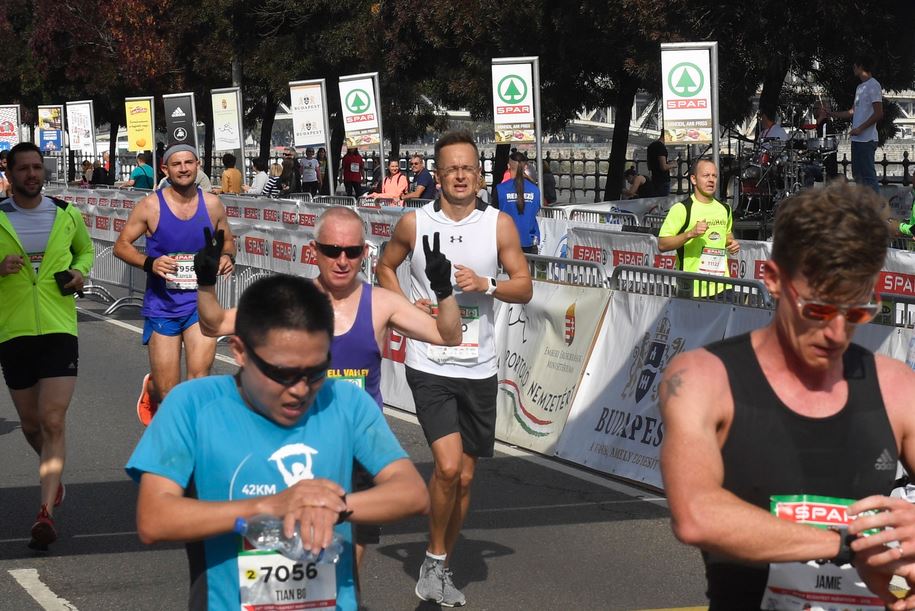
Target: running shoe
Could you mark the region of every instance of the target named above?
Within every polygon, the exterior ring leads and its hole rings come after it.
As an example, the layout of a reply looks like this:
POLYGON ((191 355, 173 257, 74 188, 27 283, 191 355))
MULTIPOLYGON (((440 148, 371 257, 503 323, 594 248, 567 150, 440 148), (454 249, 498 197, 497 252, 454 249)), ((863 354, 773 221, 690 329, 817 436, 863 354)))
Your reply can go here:
POLYGON ((453 574, 451 570, 446 568, 443 573, 442 594, 442 599, 438 602, 442 607, 460 607, 466 605, 466 599, 462 592, 455 587, 452 580, 453 574))
POLYGON ((47 550, 48 546, 57 539, 57 531, 53 519, 48 512, 46 504, 42 506, 31 529, 31 540, 28 545, 30 548, 38 550, 47 550))
POLYGON ((64 485, 61 480, 58 487, 56 496, 53 505, 56 508, 60 506, 65 498, 66 490, 64 485))
POLYGON ((443 583, 445 571, 444 566, 444 561, 431 558, 426 556, 420 569, 419 578, 415 590, 416 595, 422 600, 441 603, 443 599, 443 583))
POLYGON ((144 426, 148 426, 156 412, 158 407, 158 403, 154 401, 149 391, 150 374, 146 374, 143 379, 142 390, 136 405, 138 419, 144 426))

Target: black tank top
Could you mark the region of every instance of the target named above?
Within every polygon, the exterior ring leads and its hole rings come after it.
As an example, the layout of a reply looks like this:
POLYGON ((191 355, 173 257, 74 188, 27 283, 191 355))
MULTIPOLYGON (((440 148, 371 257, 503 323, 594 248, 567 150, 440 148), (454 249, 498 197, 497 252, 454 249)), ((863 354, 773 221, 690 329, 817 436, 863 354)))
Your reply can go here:
MULTIPOLYGON (((733 420, 722 450, 724 469, 724 488, 745 501, 769 512, 771 495, 810 494, 851 499, 858 499, 875 494, 888 494, 894 484, 898 455, 896 444, 878 385, 874 354, 852 343, 843 356, 844 377, 848 386, 848 400, 840 412, 825 418, 809 418, 790 410, 776 395, 765 376, 753 350, 749 333, 726 339, 705 347, 722 361, 727 371, 734 407, 733 420)), ((759 609, 768 576, 768 566, 739 564, 715 555, 704 553, 711 609, 759 609)))

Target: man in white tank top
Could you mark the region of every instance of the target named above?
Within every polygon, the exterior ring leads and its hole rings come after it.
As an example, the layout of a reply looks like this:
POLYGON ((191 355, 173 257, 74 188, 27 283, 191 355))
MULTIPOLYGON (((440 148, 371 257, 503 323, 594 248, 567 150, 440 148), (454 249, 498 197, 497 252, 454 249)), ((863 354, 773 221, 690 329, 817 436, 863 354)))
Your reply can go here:
POLYGON ((493 297, 509 303, 526 303, 532 298, 532 283, 515 225, 509 216, 485 205, 476 197, 479 172, 479 152, 469 132, 448 132, 435 145, 435 162, 442 189, 438 199, 402 217, 375 270, 382 286, 401 293, 395 270, 411 254, 411 300, 420 308, 433 314, 438 294, 447 294, 453 287, 431 286, 425 273, 427 248, 418 248, 423 241, 431 245, 430 255, 438 249, 453 263, 453 286, 462 317, 463 344, 453 347, 433 346, 424 342, 408 340, 405 372, 416 404, 417 415, 433 453, 434 469, 429 484, 431 501, 430 540, 415 591, 418 597, 449 607, 465 605, 465 596, 454 586, 448 562, 469 507, 470 489, 478 457, 492 456, 495 437, 497 366, 493 328, 493 297), (509 279, 496 281, 500 263, 509 279))

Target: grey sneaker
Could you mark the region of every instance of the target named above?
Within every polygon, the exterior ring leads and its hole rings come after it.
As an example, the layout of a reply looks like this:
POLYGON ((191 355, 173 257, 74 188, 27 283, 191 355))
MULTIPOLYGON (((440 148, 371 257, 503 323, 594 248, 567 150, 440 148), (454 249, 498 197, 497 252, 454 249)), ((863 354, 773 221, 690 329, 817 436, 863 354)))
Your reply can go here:
POLYGON ((452 580, 452 571, 446 568, 443 572, 442 597, 440 605, 444 607, 460 607, 465 605, 466 599, 462 592, 455 587, 452 580))
POLYGON ((441 603, 443 599, 443 587, 445 571, 443 561, 430 558, 426 556, 420 569, 419 578, 415 590, 416 595, 422 600, 441 603))

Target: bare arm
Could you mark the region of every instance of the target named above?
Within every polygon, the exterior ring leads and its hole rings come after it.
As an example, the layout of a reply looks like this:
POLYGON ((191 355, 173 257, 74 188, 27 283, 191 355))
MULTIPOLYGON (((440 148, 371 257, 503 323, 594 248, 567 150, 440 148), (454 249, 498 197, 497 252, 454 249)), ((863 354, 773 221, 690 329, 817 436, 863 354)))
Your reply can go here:
POLYGON ((347 495, 347 506, 353 513, 348 520, 355 523, 368 523, 372 524, 385 523, 420 514, 425 515, 429 510, 429 496, 425 483, 410 460, 404 458, 391 462, 374 477, 374 486, 367 490, 357 492, 347 495))
POLYGON ((723 488, 724 468, 720 450, 733 409, 733 405, 723 405, 724 401, 731 402, 726 373, 720 360, 701 348, 678 356, 667 367, 661 385, 661 412, 665 430, 664 441, 661 448, 661 470, 671 512, 673 532, 681 542, 747 562, 782 562, 835 557, 839 549, 838 533, 780 520, 761 508, 749 504, 723 488))
POLYGON ((235 321, 237 309, 233 308, 227 310, 222 307, 217 298, 215 286, 198 286, 197 295, 197 302, 199 321, 201 331, 205 336, 216 337, 235 334, 235 321))
POLYGON ((506 303, 528 303, 534 294, 527 260, 521 248, 517 230, 513 220, 507 214, 499 212, 497 231, 498 258, 509 279, 498 281, 494 297, 506 303))
POLYGON ((113 250, 116 257, 135 267, 142 268, 147 256, 139 252, 134 245, 135 241, 145 234, 149 230, 150 210, 150 198, 155 196, 147 196, 138 202, 130 214, 124 227, 116 240, 113 250))
POLYGON ((234 259, 237 250, 234 236, 231 230, 224 205, 218 197, 205 192, 204 196, 213 227, 215 232, 221 230, 224 232, 223 255, 220 259, 219 275, 231 274, 234 270, 234 259))
POLYGON ((400 286, 397 276, 396 271, 413 249, 413 240, 416 229, 415 212, 410 212, 401 217, 394 230, 392 237, 388 242, 381 257, 376 265, 376 275, 381 286, 406 298, 400 286))
POLYGON ((693 228, 674 236, 658 237, 658 249, 662 252, 672 251, 680 248, 690 240, 703 235, 707 230, 707 223, 701 221, 696 223, 693 228))
POLYGON ((318 549, 331 543, 333 525, 340 512, 347 508, 342 499, 344 488, 326 479, 304 480, 275 495, 229 501, 204 501, 184 496, 184 490, 177 482, 149 472, 142 474, 137 504, 137 526, 140 539, 145 543, 168 541, 194 541, 232 532, 236 518, 250 518, 261 513, 284 518, 287 535, 291 534, 294 522, 303 524, 303 534, 314 528, 318 549))
POLYGON ((668 172, 676 165, 672 162, 668 161, 668 157, 663 155, 657 156, 657 161, 658 165, 662 172, 668 172))
POLYGON ((403 195, 401 199, 421 198, 423 193, 425 190, 425 186, 419 184, 414 191, 408 192, 403 195))
POLYGON ((375 288, 372 295, 383 303, 385 308, 391 312, 387 323, 406 337, 438 345, 456 346, 462 342, 462 330, 459 307, 453 295, 438 302, 438 316, 434 318, 422 310, 416 307, 401 295, 383 288, 375 288))

